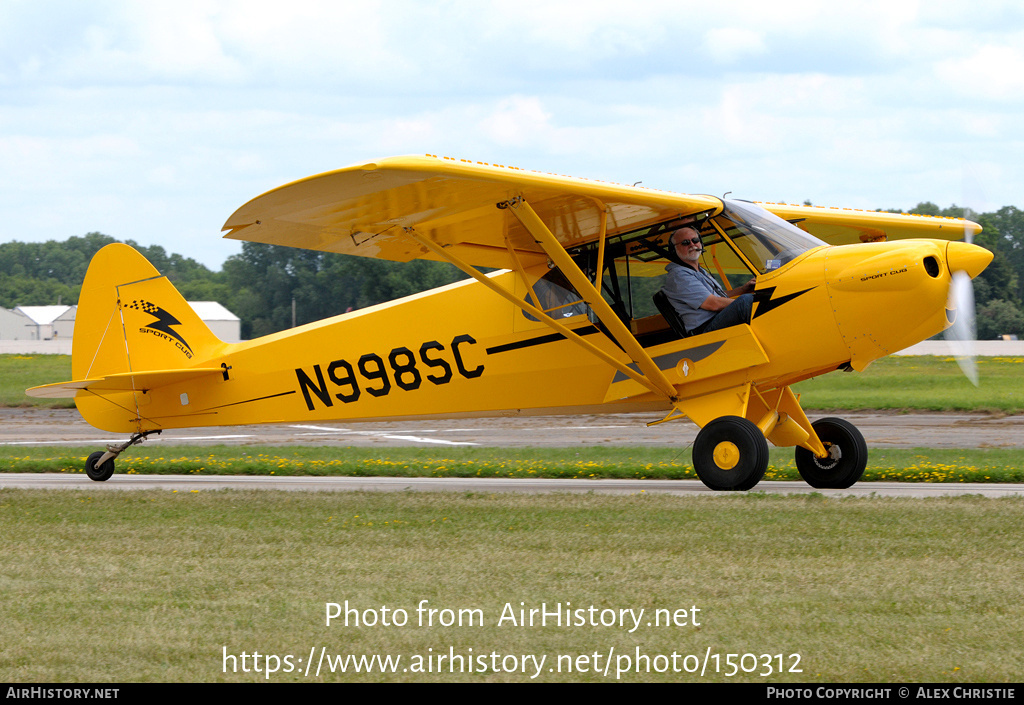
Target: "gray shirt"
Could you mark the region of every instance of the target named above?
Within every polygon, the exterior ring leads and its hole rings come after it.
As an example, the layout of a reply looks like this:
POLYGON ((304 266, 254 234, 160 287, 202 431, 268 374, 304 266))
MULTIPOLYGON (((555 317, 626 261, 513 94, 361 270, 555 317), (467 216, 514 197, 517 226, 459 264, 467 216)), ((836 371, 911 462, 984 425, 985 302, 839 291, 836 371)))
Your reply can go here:
POLYGON ((691 267, 670 262, 666 267, 667 275, 663 290, 673 307, 679 315, 688 331, 693 331, 716 315, 717 311, 709 311, 699 308, 710 295, 725 297, 726 293, 718 282, 704 269, 695 270, 691 267))

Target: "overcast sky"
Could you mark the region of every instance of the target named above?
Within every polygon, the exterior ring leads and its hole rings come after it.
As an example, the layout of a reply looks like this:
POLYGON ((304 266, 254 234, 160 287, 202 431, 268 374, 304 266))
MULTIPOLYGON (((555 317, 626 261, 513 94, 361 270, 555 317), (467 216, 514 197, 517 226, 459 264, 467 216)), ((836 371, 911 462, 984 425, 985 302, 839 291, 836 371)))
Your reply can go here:
POLYGON ((924 200, 990 210, 1006 205, 1024 206, 1024 3, 1013 1, 748 2, 536 1, 263 1, 215 2, 0 0, 0 242, 60 240, 94 231, 182 253, 216 270, 241 244, 221 239, 220 226, 238 206, 267 190, 302 177, 385 156, 429 153, 682 192, 863 208, 909 208, 924 200))

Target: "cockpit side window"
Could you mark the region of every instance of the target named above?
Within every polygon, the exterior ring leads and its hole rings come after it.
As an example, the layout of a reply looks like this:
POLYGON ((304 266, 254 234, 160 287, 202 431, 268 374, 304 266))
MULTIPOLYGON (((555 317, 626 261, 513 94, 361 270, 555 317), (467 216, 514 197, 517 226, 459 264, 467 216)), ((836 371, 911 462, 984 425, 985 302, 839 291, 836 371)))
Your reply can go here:
POLYGON ((747 261, 761 274, 776 270, 809 250, 827 244, 754 204, 740 201, 726 201, 726 207, 721 214, 711 220, 714 224, 739 250, 747 261))
MULTIPOLYGON (((526 302, 539 308, 552 318, 557 320, 587 313, 589 309, 575 289, 558 268, 551 270, 543 277, 537 280, 533 285, 533 289, 540 301, 535 303, 529 293, 526 298, 526 302)), ((531 321, 539 320, 524 310, 523 314, 531 321)))
MULTIPOLYGON (((712 225, 709 212, 675 218, 628 232, 609 235, 606 240, 600 281, 601 295, 625 323, 658 315, 652 296, 663 287, 668 262, 678 262, 669 238, 678 228, 688 225, 699 229, 706 249, 700 263, 729 290, 747 281, 753 272, 747 255, 741 255, 735 244, 712 225)), ((556 320, 586 314, 592 322, 599 323, 588 306, 559 269, 552 269, 534 283, 534 291, 540 300, 537 305, 556 320)), ((600 243, 592 242, 569 251, 575 262, 591 282, 596 282, 600 243)), ((743 233, 737 224, 728 219, 722 225, 739 238, 743 233)), ((533 322, 537 319, 524 311, 523 315, 533 322)), ((528 295, 526 301, 533 304, 532 295, 528 295)))

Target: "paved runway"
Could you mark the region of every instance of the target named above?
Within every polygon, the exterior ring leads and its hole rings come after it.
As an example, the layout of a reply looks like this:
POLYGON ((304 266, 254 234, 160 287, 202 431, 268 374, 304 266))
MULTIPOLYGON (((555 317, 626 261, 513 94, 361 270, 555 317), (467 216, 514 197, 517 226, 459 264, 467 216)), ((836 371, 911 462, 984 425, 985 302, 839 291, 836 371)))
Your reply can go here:
MULTIPOLYGON (((31 489, 73 489, 89 491, 152 490, 157 489, 178 491, 249 490, 326 491, 448 491, 489 493, 506 492, 535 493, 567 492, 573 493, 628 494, 648 493, 653 494, 727 496, 732 493, 714 492, 696 480, 584 480, 492 478, 306 477, 151 475, 115 475, 104 483, 93 482, 83 475, 41 474, 24 473, 0 474, 0 487, 31 489)), ((927 497, 978 495, 987 497, 1024 496, 1024 484, 946 483, 924 483, 864 482, 845 490, 816 490, 800 481, 762 481, 754 491, 782 495, 818 493, 834 497, 850 496, 927 497)))
MULTIPOLYGON (((646 423, 659 417, 651 414, 605 415, 395 422, 299 424, 172 430, 150 440, 146 444, 231 444, 264 445, 309 444, 369 447, 471 445, 497 447, 561 447, 581 445, 638 446, 685 446, 692 443, 698 428, 686 422, 647 427, 646 423)), ((101 490, 158 489, 183 491, 225 489, 270 489, 323 491, 425 491, 654 493, 724 495, 729 493, 713 493, 697 481, 561 480, 410 478, 229 477, 116 475, 105 483, 94 483, 82 475, 0 474, 0 487, 101 490)), ((1024 448, 1024 416, 1000 417, 966 414, 901 414, 851 413, 842 415, 860 428, 870 447, 986 448, 991 447, 1024 448)), ((123 441, 125 437, 102 433, 86 424, 75 410, 0 409, 0 446, 74 445, 102 449, 105 443, 123 441)), ((974 494, 986 496, 1024 495, 1024 485, 909 483, 861 483, 848 490, 824 490, 823 495, 866 495, 923 497, 974 494)), ((784 494, 803 494, 816 491, 801 482, 764 481, 757 486, 757 491, 784 494)))
MULTIPOLYGON (((573 416, 524 417, 390 422, 282 424, 255 426, 170 430, 148 440, 146 444, 244 444, 277 445, 304 444, 371 447, 474 445, 492 447, 562 447, 582 445, 643 446, 686 446, 694 441, 698 428, 686 421, 647 427, 645 423, 659 419, 658 413, 573 416)), ((860 429, 870 447, 991 448, 1024 448, 1024 416, 999 417, 979 414, 908 413, 894 414, 857 412, 840 414, 860 429)), ((126 437, 104 433, 86 424, 76 410, 0 409, 0 445, 74 445, 102 447, 104 443, 124 441, 126 437)), ((811 415, 812 420, 824 414, 811 415)))

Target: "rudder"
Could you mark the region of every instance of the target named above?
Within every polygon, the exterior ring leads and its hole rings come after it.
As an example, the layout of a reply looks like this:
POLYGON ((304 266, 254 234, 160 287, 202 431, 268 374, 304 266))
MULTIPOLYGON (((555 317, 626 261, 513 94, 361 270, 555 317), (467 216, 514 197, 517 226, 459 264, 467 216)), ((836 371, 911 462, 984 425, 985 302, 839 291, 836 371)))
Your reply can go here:
MULTIPOLYGON (((105 246, 93 258, 88 268, 79 299, 72 350, 72 371, 74 379, 81 380, 123 373, 201 367, 207 361, 221 354, 228 345, 217 338, 165 276, 161 275, 148 260, 128 245, 117 243, 105 246)), ((83 415, 93 425, 104 427, 95 417, 105 415, 111 406, 103 400, 80 394, 76 398, 76 404, 83 415)))

